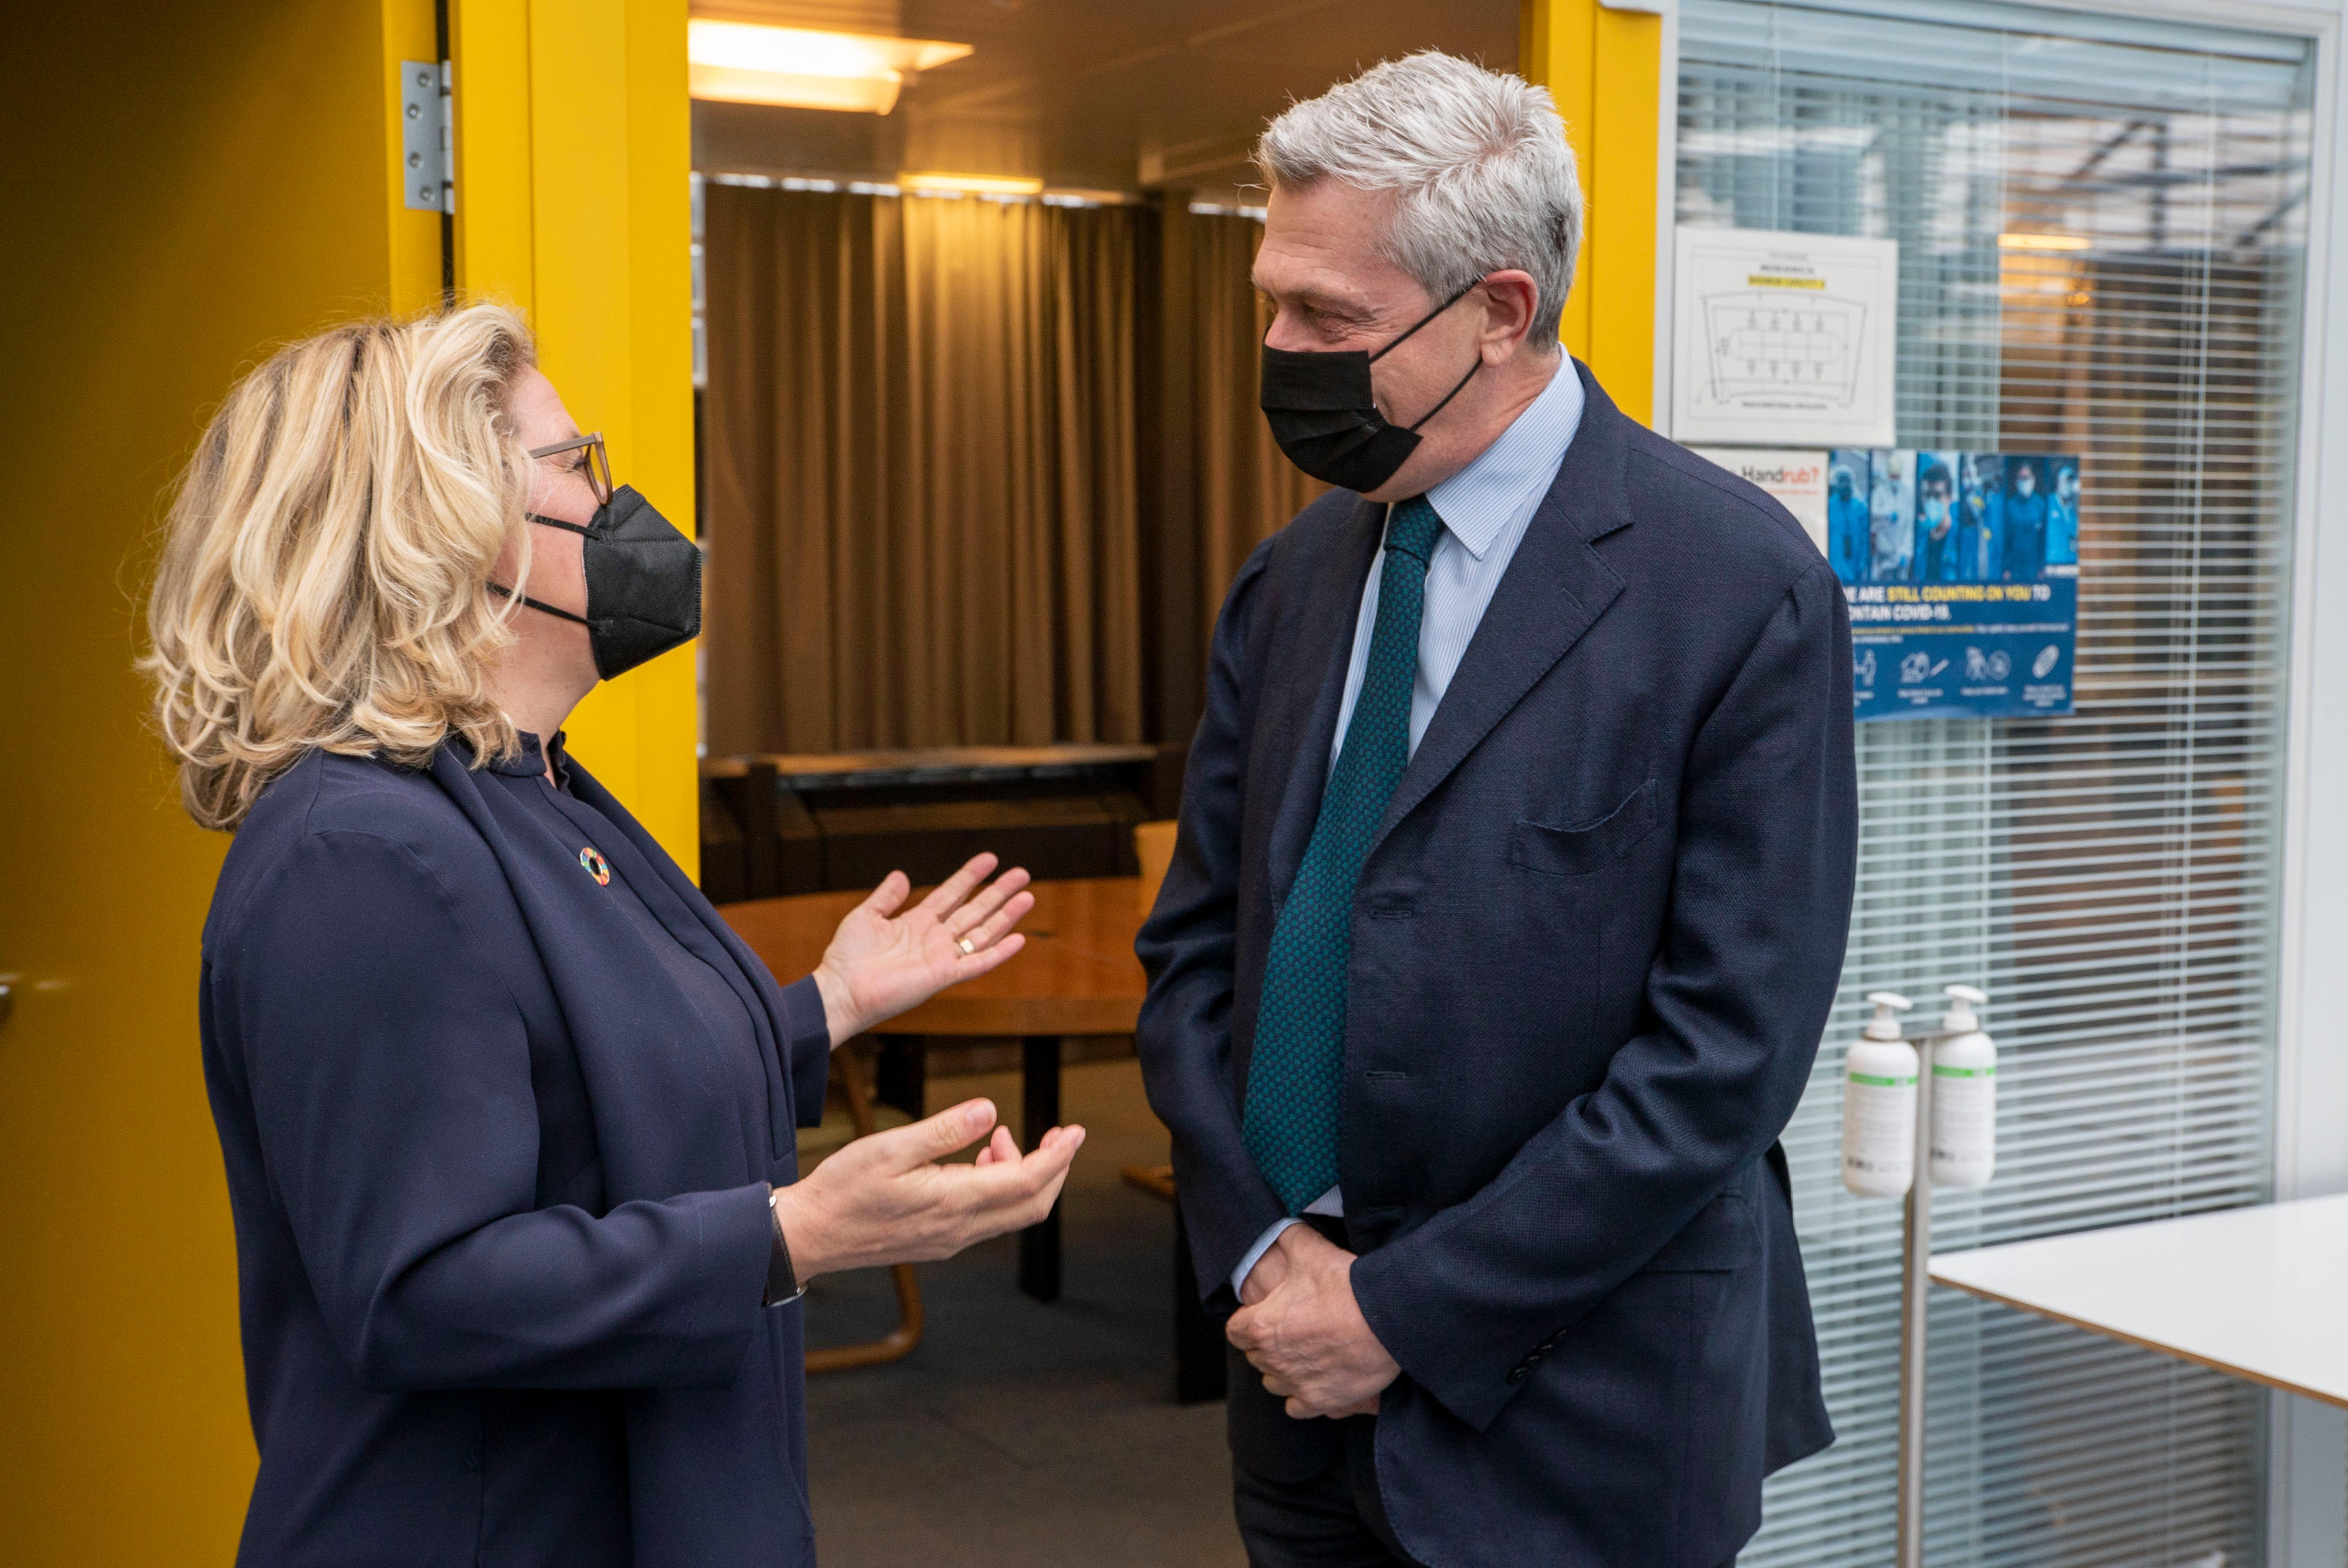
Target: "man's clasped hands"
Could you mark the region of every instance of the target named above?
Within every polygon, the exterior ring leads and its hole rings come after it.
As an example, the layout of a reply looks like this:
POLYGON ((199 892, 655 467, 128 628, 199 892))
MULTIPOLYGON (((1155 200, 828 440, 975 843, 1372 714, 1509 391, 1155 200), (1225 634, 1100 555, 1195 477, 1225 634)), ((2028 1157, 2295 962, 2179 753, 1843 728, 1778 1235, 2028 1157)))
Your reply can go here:
POLYGON ((1284 1399, 1286 1414, 1294 1418, 1339 1418, 1376 1413, 1380 1395, 1401 1370, 1372 1331, 1354 1298, 1349 1275, 1356 1255, 1334 1243, 1306 1223, 1291 1224, 1264 1253, 1241 1285, 1241 1307, 1229 1321, 1226 1336, 1261 1374, 1266 1390, 1284 1399))

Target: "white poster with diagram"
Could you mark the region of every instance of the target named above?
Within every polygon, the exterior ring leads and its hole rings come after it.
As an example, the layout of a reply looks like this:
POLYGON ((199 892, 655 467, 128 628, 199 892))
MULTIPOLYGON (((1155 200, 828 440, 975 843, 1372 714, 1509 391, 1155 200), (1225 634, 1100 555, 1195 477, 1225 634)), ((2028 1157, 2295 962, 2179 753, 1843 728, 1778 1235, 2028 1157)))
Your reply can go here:
POLYGON ((1893 443, 1893 374, 1899 268, 1897 241, 1762 231, 1684 228, 1677 230, 1675 251, 1672 436, 1681 442, 1787 447, 1888 447, 1893 443))

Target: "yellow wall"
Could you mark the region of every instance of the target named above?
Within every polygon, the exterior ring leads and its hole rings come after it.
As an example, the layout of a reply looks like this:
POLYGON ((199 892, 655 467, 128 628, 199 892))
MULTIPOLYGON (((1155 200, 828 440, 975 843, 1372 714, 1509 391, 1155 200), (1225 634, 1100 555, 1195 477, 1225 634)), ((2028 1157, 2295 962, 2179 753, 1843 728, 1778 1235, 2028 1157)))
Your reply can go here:
POLYGON ((159 495, 234 375, 274 342, 358 312, 427 304, 438 258, 436 220, 393 211, 386 182, 398 157, 385 46, 431 54, 430 5, 355 5, 346 0, 210 0, 201 6, 79 0, 25 10, 11 21, 10 145, 35 150, 14 169, 0 293, 8 375, 0 377, 9 603, 0 617, 0 968, 19 992, 0 1042, 0 1557, 12 1563, 225 1563, 232 1554, 253 1463, 237 1348, 234 1264, 220 1161, 202 1088, 192 1011, 200 923, 226 840, 197 831, 178 810, 160 750, 140 726, 144 694, 132 673, 137 604, 159 495))
MULTIPOLYGON (((160 496, 230 382, 276 343, 357 313, 428 307, 439 288, 439 219, 401 205, 396 61, 434 55, 431 0, 211 0, 201 6, 83 0, 30 10, 12 26, 11 145, 38 149, 11 180, 11 243, 0 248, 1 447, 11 491, 5 524, 11 601, 0 619, 0 973, 18 993, 0 1055, 0 1562, 32 1563, 221 1563, 232 1556, 253 1466, 237 1340, 233 1244, 198 1055, 193 1007, 201 923, 226 840, 197 831, 180 811, 130 665, 160 496)), ((538 5, 470 0, 458 18, 491 92, 459 90, 477 139, 459 170, 466 283, 533 309, 549 366, 582 420, 608 431, 619 472, 688 527, 692 511, 686 95, 682 0, 567 0, 538 5)), ((695 861, 694 668, 688 649, 598 694, 575 726, 581 752, 690 867, 695 861)))
MULTIPOLYGON (((538 334, 542 365, 582 428, 604 431, 618 481, 633 484, 688 532, 694 510, 690 318, 689 123, 684 0, 456 0, 452 12, 458 120, 458 284, 466 294, 504 298, 527 309, 538 334)), ((598 689, 578 710, 570 729, 572 749, 637 815, 690 873, 698 865, 695 653, 688 646, 598 689)))
POLYGON ((1593 0, 1523 0, 1520 66, 1527 78, 1550 87, 1579 159, 1587 208, 1584 245, 1560 332, 1570 351, 1585 359, 1618 406, 1636 418, 1652 423, 1653 390, 1659 125, 1662 60, 1662 19, 1655 15, 1611 9, 1593 0))

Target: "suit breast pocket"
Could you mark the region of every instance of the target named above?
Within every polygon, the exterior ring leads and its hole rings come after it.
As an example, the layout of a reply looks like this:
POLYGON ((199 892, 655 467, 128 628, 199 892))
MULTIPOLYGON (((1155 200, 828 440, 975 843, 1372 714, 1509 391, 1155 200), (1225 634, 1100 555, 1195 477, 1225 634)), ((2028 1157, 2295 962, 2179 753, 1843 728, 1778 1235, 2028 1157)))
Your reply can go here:
POLYGON ((1652 832, 1657 824, 1656 782, 1651 778, 1612 810, 1592 821, 1569 826, 1558 826, 1520 819, 1512 827, 1508 857, 1511 864, 1542 874, 1564 877, 1582 876, 1604 868, 1652 832))

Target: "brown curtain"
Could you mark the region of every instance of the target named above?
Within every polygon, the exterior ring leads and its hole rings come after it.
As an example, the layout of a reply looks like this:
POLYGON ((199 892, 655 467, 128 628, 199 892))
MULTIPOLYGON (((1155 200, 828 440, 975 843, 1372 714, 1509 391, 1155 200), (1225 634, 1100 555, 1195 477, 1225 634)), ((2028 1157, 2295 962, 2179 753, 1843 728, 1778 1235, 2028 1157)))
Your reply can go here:
POLYGON ((781 191, 712 183, 706 189, 707 743, 712 752, 1138 739, 1141 732, 1134 347, 1136 215, 1130 210, 781 191))
POLYGON ((1234 575, 1254 548, 1328 487, 1305 476, 1287 461, 1272 440, 1258 404, 1260 349, 1271 322, 1270 307, 1249 281, 1263 225, 1245 216, 1193 214, 1188 224, 1197 349, 1193 363, 1200 599, 1210 627, 1234 575))

